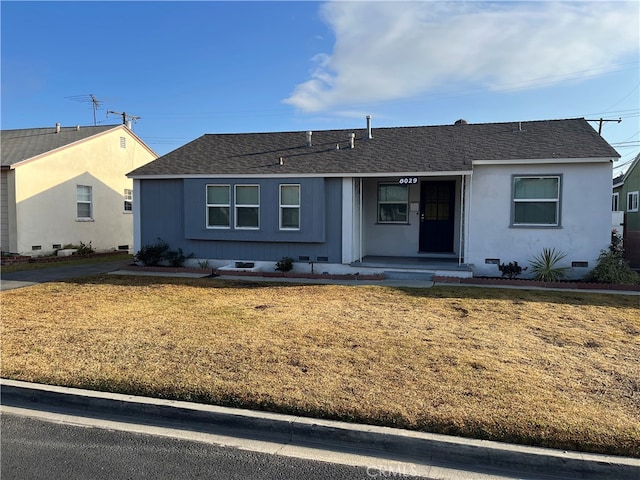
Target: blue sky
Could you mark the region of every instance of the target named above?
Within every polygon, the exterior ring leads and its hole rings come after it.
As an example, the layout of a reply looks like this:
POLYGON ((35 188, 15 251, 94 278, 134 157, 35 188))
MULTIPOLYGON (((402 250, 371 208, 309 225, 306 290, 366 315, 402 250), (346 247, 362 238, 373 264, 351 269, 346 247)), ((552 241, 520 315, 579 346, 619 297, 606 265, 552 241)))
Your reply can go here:
POLYGON ((582 117, 613 119, 622 118, 622 123, 606 122, 602 134, 623 156, 613 173, 622 172, 640 150, 640 3, 636 1, 495 2, 429 1, 399 2, 372 1, 300 2, 25 2, 1 1, 1 129, 55 126, 94 125, 89 93, 101 102, 95 116, 100 124, 119 123, 122 119, 106 111, 124 112, 141 117, 132 128, 157 154, 164 154, 204 134, 213 133, 314 130, 340 128, 364 128, 367 113, 373 116, 373 127, 450 124, 460 118, 475 123, 582 117))

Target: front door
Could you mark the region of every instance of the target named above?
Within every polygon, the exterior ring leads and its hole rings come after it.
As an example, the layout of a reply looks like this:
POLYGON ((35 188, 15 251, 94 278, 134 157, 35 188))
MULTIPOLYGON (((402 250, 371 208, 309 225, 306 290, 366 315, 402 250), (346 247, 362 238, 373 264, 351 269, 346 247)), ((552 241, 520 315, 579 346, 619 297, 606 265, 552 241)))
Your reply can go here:
POLYGON ((455 185, 455 181, 421 181, 419 248, 419 252, 450 253, 454 251, 455 185))

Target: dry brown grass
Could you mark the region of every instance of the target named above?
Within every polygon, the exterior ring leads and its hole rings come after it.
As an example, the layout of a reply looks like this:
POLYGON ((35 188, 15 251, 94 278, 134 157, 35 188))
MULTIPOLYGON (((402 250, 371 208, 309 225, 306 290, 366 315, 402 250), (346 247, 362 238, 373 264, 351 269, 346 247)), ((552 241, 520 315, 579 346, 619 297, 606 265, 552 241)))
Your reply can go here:
POLYGON ((204 279, 200 280, 102 276, 70 282, 52 283, 2 293, 2 375, 6 378, 237 406, 567 449, 640 456, 640 297, 585 293, 442 287, 427 289, 401 289, 374 287, 268 285, 204 279))

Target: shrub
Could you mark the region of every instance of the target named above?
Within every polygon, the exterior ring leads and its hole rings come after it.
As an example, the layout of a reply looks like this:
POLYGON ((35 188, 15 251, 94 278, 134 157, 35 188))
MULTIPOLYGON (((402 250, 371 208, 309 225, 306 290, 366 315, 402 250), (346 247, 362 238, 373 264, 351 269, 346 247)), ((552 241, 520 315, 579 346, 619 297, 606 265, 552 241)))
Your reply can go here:
POLYGON ((80 240, 77 250, 76 254, 79 255, 86 255, 95 253, 95 251, 92 247, 91 242, 90 240, 88 244, 86 244, 81 241, 80 240))
POLYGON ((282 259, 277 262, 276 263, 276 270, 278 271, 287 272, 293 269, 293 259, 289 257, 283 257, 282 259))
POLYGON ((165 259, 165 256, 169 249, 169 244, 158 237, 158 241, 154 244, 143 246, 136 254, 134 258, 146 266, 155 266, 159 265, 161 261, 165 259))
POLYGON ((608 250, 602 250, 599 257, 597 265, 583 278, 584 281, 589 282, 611 284, 640 284, 640 275, 631 269, 628 263, 624 258, 624 250, 621 245, 622 240, 615 229, 612 232, 612 241, 608 250))
POLYGON ((164 257, 171 267, 181 267, 184 263, 187 258, 193 257, 193 254, 185 256, 182 249, 179 247, 177 251, 169 250, 165 252, 164 257))
POLYGON ((519 275, 528 268, 519 266, 517 261, 506 263, 501 263, 498 267, 503 277, 507 277, 510 279, 514 278, 519 275))
POLYGON ((560 267, 556 265, 567 255, 563 252, 559 252, 554 248, 544 248, 541 254, 535 257, 530 262, 535 280, 547 282, 554 282, 566 278, 566 272, 569 267, 560 267))

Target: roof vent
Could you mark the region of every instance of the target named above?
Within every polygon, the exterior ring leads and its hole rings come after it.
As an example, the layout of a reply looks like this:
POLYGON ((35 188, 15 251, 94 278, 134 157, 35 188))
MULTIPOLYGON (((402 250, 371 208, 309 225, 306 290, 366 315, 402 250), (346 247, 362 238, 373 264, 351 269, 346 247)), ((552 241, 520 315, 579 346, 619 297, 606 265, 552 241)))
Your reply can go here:
POLYGON ((306 141, 307 147, 311 147, 312 145, 312 136, 313 132, 311 131, 307 131, 306 136, 306 141))
POLYGON ((367 139, 371 139, 373 138, 372 134, 371 121, 371 115, 367 115, 366 117, 367 125, 367 139))
POLYGON ((61 126, 59 122, 57 122, 56 125, 55 129, 55 133, 60 133, 61 126))
POLYGON ((80 129, 80 125, 77 125, 76 127, 76 131, 79 131, 80 129))
POLYGON ((349 136, 349 144, 351 149, 353 149, 355 146, 355 133, 351 133, 349 136))
POLYGON ((465 125, 469 123, 464 119, 459 119, 453 124, 458 125, 465 125))

